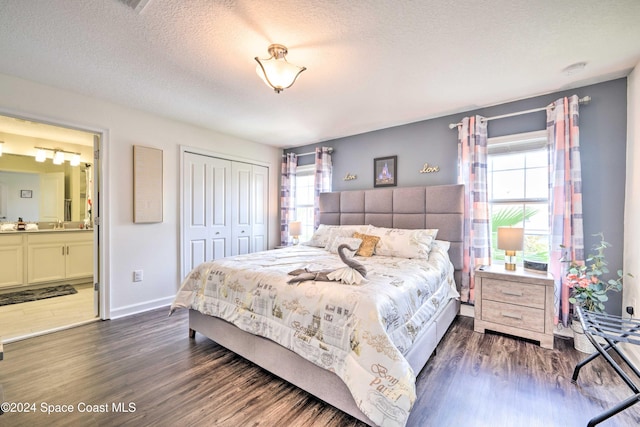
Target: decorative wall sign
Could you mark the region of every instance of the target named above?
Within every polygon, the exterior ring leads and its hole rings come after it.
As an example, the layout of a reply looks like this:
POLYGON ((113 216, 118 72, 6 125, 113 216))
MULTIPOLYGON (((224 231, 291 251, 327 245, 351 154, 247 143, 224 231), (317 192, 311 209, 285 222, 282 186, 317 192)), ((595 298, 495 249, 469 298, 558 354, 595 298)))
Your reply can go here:
POLYGON ((427 163, 425 163, 422 168, 419 172, 422 173, 435 173, 440 171, 440 170, 439 166, 431 166, 427 163))
POLYGON ((397 156, 387 156, 389 157, 374 158, 374 187, 395 186, 397 185, 397 156))
POLYGON ((357 176, 355 175, 353 175, 347 172, 343 179, 344 181, 348 181, 357 179, 357 176))
POLYGON ((20 190, 20 197, 23 198, 32 198, 32 190, 20 190))
POLYGON ((135 145, 133 147, 133 182, 134 210, 134 223, 157 223, 163 221, 163 151, 160 149, 135 145))

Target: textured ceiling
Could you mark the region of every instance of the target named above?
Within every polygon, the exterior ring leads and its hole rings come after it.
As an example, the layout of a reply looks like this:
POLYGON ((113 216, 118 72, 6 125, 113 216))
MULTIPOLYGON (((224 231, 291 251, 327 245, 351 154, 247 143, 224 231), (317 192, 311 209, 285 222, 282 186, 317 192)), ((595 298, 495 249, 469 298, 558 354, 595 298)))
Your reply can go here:
POLYGON ((285 147, 307 144, 445 115, 625 76, 640 59, 640 0, 484 0, 386 0, 257 1, 253 0, 90 0, 3 0, 0 4, 0 72, 100 98, 261 143, 285 147), (276 95, 255 74, 255 56, 265 57, 270 43, 286 44, 290 62, 307 67, 292 88, 276 95), (567 76, 562 69, 581 60, 588 63, 583 72, 567 76), (137 11, 125 3, 140 4, 137 11))

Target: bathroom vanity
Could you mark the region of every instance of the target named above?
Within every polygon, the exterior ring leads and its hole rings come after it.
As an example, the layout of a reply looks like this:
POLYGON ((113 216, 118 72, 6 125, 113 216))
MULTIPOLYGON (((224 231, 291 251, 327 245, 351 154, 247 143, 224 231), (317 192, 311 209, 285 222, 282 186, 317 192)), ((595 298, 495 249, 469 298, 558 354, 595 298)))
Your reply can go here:
POLYGON ((93 230, 75 229, 44 229, 46 230, 0 232, 0 291, 13 288, 53 283, 79 283, 92 280, 93 274, 93 230))

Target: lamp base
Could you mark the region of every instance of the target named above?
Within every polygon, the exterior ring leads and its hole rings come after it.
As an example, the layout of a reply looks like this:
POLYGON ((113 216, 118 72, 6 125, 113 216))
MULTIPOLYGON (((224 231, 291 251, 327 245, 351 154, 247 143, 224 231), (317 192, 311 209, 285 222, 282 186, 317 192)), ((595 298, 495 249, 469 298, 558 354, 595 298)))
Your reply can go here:
POLYGON ((506 250, 505 253, 505 270, 510 271, 515 271, 516 269, 516 251, 512 250, 506 250))
POLYGON ((292 241, 293 245, 298 245, 299 243, 299 236, 293 236, 293 237, 292 241))

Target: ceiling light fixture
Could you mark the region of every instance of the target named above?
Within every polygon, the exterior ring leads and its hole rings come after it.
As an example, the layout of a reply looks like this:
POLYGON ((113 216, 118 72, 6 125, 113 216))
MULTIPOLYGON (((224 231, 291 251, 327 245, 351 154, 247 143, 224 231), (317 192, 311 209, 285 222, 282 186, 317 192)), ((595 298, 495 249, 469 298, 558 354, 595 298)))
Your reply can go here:
POLYGON ((306 67, 300 67, 287 62, 286 57, 288 51, 285 46, 278 44, 273 44, 269 46, 268 51, 271 56, 266 59, 253 58, 258 62, 256 69, 257 73, 269 87, 273 88, 277 94, 292 86, 300 73, 306 70, 306 67))
POLYGON ((563 69, 563 73, 568 76, 571 76, 579 73, 583 71, 585 68, 587 64, 586 62, 579 62, 570 65, 563 69))

